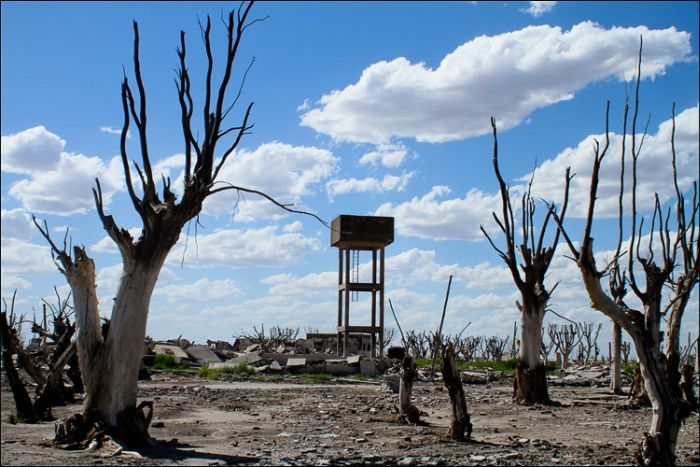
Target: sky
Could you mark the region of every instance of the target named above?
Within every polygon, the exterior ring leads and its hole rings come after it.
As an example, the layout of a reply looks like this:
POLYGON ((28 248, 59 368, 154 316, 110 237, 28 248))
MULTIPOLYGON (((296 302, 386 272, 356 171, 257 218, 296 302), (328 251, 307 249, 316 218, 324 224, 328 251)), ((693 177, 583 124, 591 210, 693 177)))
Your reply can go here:
MULTIPOLYGON (((611 150, 603 165, 593 233, 599 260, 611 259, 617 240, 617 199, 624 100, 632 96, 640 34, 644 40, 638 133, 649 123, 639 162, 638 212, 649 220, 655 192, 666 207, 674 200, 670 145, 672 104, 676 110, 676 148, 681 189, 687 194, 698 177, 698 2, 265 2, 254 5, 251 16, 264 19, 245 31, 228 98, 231 102, 251 61, 237 109, 227 118, 234 127, 248 102, 254 102, 251 120, 255 125, 226 165, 219 179, 265 192, 329 221, 341 214, 394 216, 396 240, 386 248, 386 300, 390 299, 404 331, 437 329, 449 276, 454 276, 443 330, 453 335, 471 322, 464 335, 510 335, 519 314, 514 303, 519 295, 507 270, 478 227, 483 225, 500 247, 505 243, 490 215, 501 210, 493 167, 490 117, 497 119, 500 169, 514 196, 520 196, 534 170, 533 195, 560 205, 566 166, 574 172, 566 227, 574 241, 582 237, 594 141, 604 138, 606 101, 610 101, 611 150)), ((170 177, 181 194, 184 144, 174 81, 180 30, 185 31, 196 121, 200 123, 206 60, 198 24, 211 15, 215 78, 221 76, 226 34, 220 17, 238 4, 225 2, 2 2, 1 132, 2 136, 2 297, 8 302, 17 289, 16 310, 29 318, 41 308, 42 298, 52 303, 70 291, 30 216, 46 221, 56 242, 67 234, 72 244, 83 245, 95 261, 102 316, 108 316, 121 271, 120 255, 98 221, 91 192, 96 177, 100 180, 108 213, 137 237, 141 227, 128 199, 119 154, 119 135, 123 121, 119 87, 124 71, 133 83, 133 19, 139 23, 141 66, 148 99, 148 136, 154 172, 170 177)), ((158 340, 182 336, 197 342, 231 338, 262 324, 334 332, 337 309, 337 252, 330 244, 330 231, 313 218, 284 211, 252 195, 219 193, 206 200, 199 224, 186 227, 161 272, 151 304, 147 333, 158 340)), ((544 324, 577 321, 603 323, 599 344, 606 354, 611 321, 590 307, 576 267, 560 244, 545 284, 556 287, 544 324)), ((369 296, 362 294, 351 305, 351 325, 369 325, 369 296)), ((697 287, 685 315, 683 336, 698 334, 697 287)), ((133 133, 127 143, 130 160, 140 161, 137 139, 133 133)), ((360 279, 369 275, 369 254, 360 254, 360 279)), ((630 236, 630 220, 625 217, 623 238, 630 236)), ((396 327, 386 305, 386 327, 396 327)), ((546 207, 538 202, 538 220, 546 207)))

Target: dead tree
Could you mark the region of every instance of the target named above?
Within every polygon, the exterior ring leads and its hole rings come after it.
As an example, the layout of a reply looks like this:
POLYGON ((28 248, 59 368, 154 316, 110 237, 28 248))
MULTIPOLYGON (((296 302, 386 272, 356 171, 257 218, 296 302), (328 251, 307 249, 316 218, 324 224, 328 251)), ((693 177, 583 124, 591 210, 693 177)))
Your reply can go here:
POLYGON ((417 374, 415 358, 409 355, 404 357, 402 360, 399 374, 400 376, 399 399, 399 421, 404 423, 415 424, 419 423, 420 419, 420 411, 412 402, 412 388, 417 374))
POLYGON ((623 360, 623 366, 627 366, 629 362, 629 357, 631 349, 631 346, 629 342, 622 342, 621 347, 622 354, 623 360))
MULTIPOLYGON (((550 297, 556 285, 548 290, 544 283, 546 274, 556 249, 560 233, 558 228, 549 247, 543 244, 550 218, 557 212, 553 204, 549 206, 537 238, 534 225, 536 204, 531 195, 532 178, 521 200, 521 231, 522 243, 516 246, 516 228, 509 190, 500 172, 498 164, 498 147, 496 123, 492 116, 491 123, 493 131, 493 164, 501 195, 502 209, 501 218, 493 212, 493 216, 505 239, 507 247, 503 250, 497 247, 482 225, 481 230, 491 245, 506 264, 520 293, 520 300, 516 301, 516 305, 521 313, 521 332, 519 361, 514 382, 514 401, 521 403, 549 403, 546 375, 546 371, 539 358, 542 338, 542 323, 550 297), (516 249, 522 262, 518 264, 516 249)), ((565 174, 566 185, 560 218, 565 218, 571 177, 568 167, 565 174)))
MULTIPOLYGON (((3 367, 7 375, 16 405, 17 411, 17 418, 27 422, 33 422, 41 420, 53 420, 52 407, 58 405, 63 405, 67 401, 72 401, 75 388, 67 389, 63 383, 64 368, 75 353, 75 347, 71 340, 76 328, 68 322, 64 332, 53 345, 53 350, 45 362, 41 359, 36 362, 29 356, 22 342, 19 329, 21 321, 14 312, 15 296, 14 294, 8 318, 7 302, 0 318, 0 333, 2 337, 3 367), (16 355, 18 364, 34 381, 36 385, 35 398, 30 397, 14 365, 12 355, 16 355), (49 369, 45 375, 39 368, 44 365, 49 369)), ((39 356, 43 358, 43 352, 39 351, 39 356)))
POLYGON ((519 341, 517 338, 517 332, 518 328, 517 325, 517 321, 514 321, 513 334, 511 342, 511 348, 509 354, 509 358, 511 359, 515 359, 518 357, 519 345, 519 341))
POLYGON ((599 333, 602 327, 602 323, 598 323, 598 326, 594 328, 594 324, 590 322, 582 322, 578 323, 579 331, 581 337, 580 342, 582 350, 582 355, 583 361, 580 363, 587 365, 591 362, 591 353, 595 354, 595 350, 599 333))
MULTIPOLYGON (((32 401, 24 385, 14 364, 12 357, 14 353, 13 338, 11 331, 10 323, 12 319, 8 322, 7 310, 0 312, 0 342, 2 349, 2 361, 4 372, 10 386, 15 401, 16 411, 16 418, 20 421, 33 423, 37 418, 32 401)), ((11 308, 14 309, 14 295, 11 308)))
POLYGON ((450 397, 452 412, 452 416, 449 430, 447 436, 452 439, 458 441, 470 440, 472 429, 462 382, 456 364, 455 351, 452 343, 444 344, 441 343, 440 347, 441 355, 441 370, 444 384, 448 391, 450 397))
MULTIPOLYGON (((248 20, 252 2, 242 4, 224 19, 227 40, 222 79, 218 85, 212 82, 214 61, 210 39, 211 21, 209 17, 201 29, 207 61, 201 129, 197 129, 192 120, 194 109, 189 70, 186 64, 186 44, 184 31, 180 33, 179 64, 175 80, 181 113, 181 123, 184 140, 184 186, 182 196, 179 200, 171 189, 170 179, 163 178, 158 192, 157 175, 153 171, 147 136, 147 101, 139 56, 139 25, 134 21, 134 50, 133 61, 137 95, 133 93, 128 78, 124 77, 121 86, 121 101, 124 119, 120 141, 120 151, 126 186, 132 204, 142 223, 139 239, 134 239, 127 229, 119 227, 114 217, 105 212, 103 193, 98 179, 93 192, 96 209, 105 230, 118 247, 123 263, 123 270, 112 308, 111 323, 106 337, 102 336, 95 280, 95 265, 84 248, 75 247, 71 258, 65 239, 61 248, 51 239, 47 225, 33 220, 50 245, 60 270, 65 276, 71 288, 78 327, 77 349, 85 387, 84 414, 102 422, 125 444, 135 446, 153 443, 146 430, 151 416, 137 406, 137 377, 141 360, 150 300, 161 268, 185 225, 200 214, 205 199, 219 192, 231 190, 259 195, 289 212, 302 212, 280 203, 261 191, 246 188, 218 179, 222 169, 243 138, 253 126, 249 121, 253 103, 241 110, 241 122, 228 127, 224 122, 230 111, 237 109, 240 92, 231 101, 227 96, 240 43, 247 29, 259 20, 248 20), (126 147, 131 121, 136 127, 141 163, 131 164, 126 147), (138 191, 134 185, 134 177, 141 185, 138 191), (132 176, 132 166, 139 176, 132 176)), ((240 80, 241 89, 245 80, 245 73, 240 80)))
MULTIPOLYGON (((545 342, 545 338, 543 337, 541 345, 541 349, 540 353, 544 361, 544 365, 547 366, 548 364, 549 355, 555 347, 554 343, 550 338, 549 342, 545 342)), ((543 327, 541 334, 544 336, 546 335, 543 327)))
POLYGON ((509 337, 502 338, 498 336, 492 336, 484 339, 483 344, 483 356, 485 360, 501 361, 505 354, 505 350, 507 346, 509 341, 509 337))
MULTIPOLYGON (((637 225, 637 162, 643 137, 638 145, 636 139, 636 123, 638 111, 642 45, 641 39, 640 44, 631 135, 632 179, 631 198, 631 233, 626 253, 628 260, 627 269, 629 286, 642 303, 643 310, 639 311, 617 301, 605 291, 601 281, 607 271, 598 269, 594 257, 592 230, 601 163, 605 157, 609 146, 609 101, 606 106, 605 131, 605 142, 602 149, 597 141, 594 147, 594 157, 590 188, 588 213, 580 248, 575 247, 568 234, 564 230, 564 237, 579 269, 592 306, 620 325, 628 334, 634 343, 645 388, 653 408, 650 428, 639 444, 637 459, 643 465, 674 465, 677 439, 681 424, 697 405, 688 376, 692 377, 692 368, 680 370, 679 335, 682 317, 694 286, 698 283, 698 260, 700 249, 696 227, 698 220, 698 183, 694 182, 692 202, 688 204, 678 185, 675 146, 675 104, 672 113, 672 127, 670 147, 675 193, 675 238, 671 235, 670 219, 671 209, 664 215, 657 194, 655 198, 647 254, 642 256, 640 246, 643 229, 643 217, 637 225), (662 350, 661 319, 666 321, 666 344, 662 350), (635 265, 644 272, 645 285, 638 284, 635 265), (654 238, 660 244, 661 256, 657 261, 653 247, 654 238), (666 287, 670 290, 670 300, 664 304, 663 292, 666 287), (658 231, 653 227, 658 219, 658 231)), ((561 229, 563 224, 554 216, 561 229)), ((627 135, 624 127, 623 141, 627 135)))
POLYGON ((548 329, 548 333, 551 341, 555 346, 556 350, 561 356, 561 368, 565 370, 568 365, 569 361, 569 356, 580 340, 580 335, 578 329, 578 327, 573 324, 564 325, 550 324, 548 329))
POLYGON ((407 352, 417 358, 425 358, 428 356, 431 346, 432 339, 429 333, 425 331, 417 332, 412 330, 407 332, 405 337, 407 348, 407 352))
POLYGON ((467 336, 465 337, 460 337, 453 341, 455 352, 465 361, 469 361, 474 360, 481 348, 482 336, 467 336))

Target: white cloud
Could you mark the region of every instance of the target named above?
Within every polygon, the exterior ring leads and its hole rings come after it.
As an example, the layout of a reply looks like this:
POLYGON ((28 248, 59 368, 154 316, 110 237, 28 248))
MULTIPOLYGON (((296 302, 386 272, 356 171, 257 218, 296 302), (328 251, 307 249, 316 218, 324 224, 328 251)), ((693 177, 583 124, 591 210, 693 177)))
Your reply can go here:
POLYGON ((28 242, 18 238, 10 238, 2 237, 1 242, 2 253, 1 258, 2 269, 3 273, 12 274, 23 274, 48 273, 57 271, 56 265, 53 263, 49 247, 28 242))
MULTIPOLYGON (((98 129, 102 132, 117 135, 121 135, 122 131, 122 129, 115 128, 110 126, 102 126, 98 129)), ((132 138, 131 134, 131 130, 127 130, 127 138, 130 139, 132 138)))
POLYGON ((326 187, 328 194, 331 199, 337 195, 355 192, 360 192, 364 193, 369 192, 382 193, 388 191, 404 191, 410 180, 415 175, 415 171, 410 172, 405 172, 399 176, 388 174, 384 176, 381 180, 373 177, 369 177, 362 179, 351 178, 347 179, 334 179, 327 182, 326 187))
POLYGON ((110 202, 113 195, 122 185, 123 176, 120 158, 115 157, 108 164, 98 157, 89 157, 79 154, 63 152, 65 142, 40 126, 12 135, 2 137, 2 171, 18 173, 29 176, 12 184, 9 189, 9 194, 21 202, 24 209, 32 212, 53 214, 65 216, 84 213, 95 206, 91 190, 96 177, 100 179, 106 206, 110 202))
POLYGON ((373 64, 366 68, 357 82, 341 90, 334 90, 320 98, 320 106, 302 115, 301 124, 340 141, 386 143, 395 137, 407 137, 426 142, 444 142, 489 133, 489 116, 495 116, 500 129, 504 130, 518 125, 535 109, 573 98, 575 93, 593 82, 605 79, 631 80, 635 72, 640 34, 644 37, 643 77, 653 77, 663 74, 668 66, 691 56, 690 34, 675 29, 651 30, 644 26, 629 28, 616 27, 606 29, 592 22, 582 22, 568 31, 546 25, 529 27, 495 36, 480 36, 460 46, 445 57, 437 68, 433 69, 422 63, 412 63, 402 57, 373 64))
POLYGON ((288 233, 297 233, 302 231, 303 229, 303 223, 297 220, 283 226, 283 232, 288 233))
POLYGON ((492 229, 491 213, 498 208, 501 198, 497 195, 488 195, 477 189, 472 189, 462 198, 455 198, 442 201, 437 199, 451 191, 447 186, 434 186, 429 193, 420 198, 414 197, 410 201, 395 205, 388 203, 381 205, 374 214, 380 216, 393 216, 396 220, 396 228, 401 235, 437 240, 453 239, 475 241, 483 239, 483 235, 479 229, 481 223, 488 230, 492 229))
MULTIPOLYGON (((262 191, 283 203, 292 203, 298 208, 302 196, 314 194, 314 186, 330 176, 337 169, 338 159, 329 151, 315 147, 293 146, 277 142, 262 144, 254 151, 241 150, 230 157, 219 174, 218 179, 238 186, 262 191)), ((254 194, 240 194, 246 201, 239 201, 237 206, 238 194, 234 191, 217 193, 205 201, 204 212, 212 215, 226 214, 230 215, 237 204, 236 220, 247 222, 264 218, 269 219, 271 214, 282 218, 286 212, 254 194)))
POLYGON ((18 133, 7 136, 2 136, 0 154, 1 152, 2 171, 10 173, 31 174, 36 173, 38 169, 45 170, 55 169, 65 145, 65 141, 41 125, 18 133))
POLYGON ((290 274, 281 274, 269 276, 261 280, 261 283, 269 285, 268 295, 277 296, 308 296, 321 297, 327 299, 337 298, 337 290, 338 272, 329 272, 311 273, 301 277, 297 277, 290 274))
MULTIPOLYGON (((118 253, 119 251, 113 240, 108 236, 106 236, 94 244, 90 246, 90 250, 95 253, 118 253)), ((141 228, 130 228, 128 230, 134 240, 136 240, 140 237, 142 230, 141 228)))
POLYGON ((238 296, 242 294, 241 290, 231 279, 215 280, 211 280, 204 278, 190 284, 173 284, 162 286, 156 286, 154 293, 154 298, 161 299, 170 304, 182 303, 187 304, 198 303, 198 304, 224 300, 238 296))
POLYGON ((535 17, 543 16, 542 15, 551 11, 557 3, 556 1, 529 1, 530 6, 526 9, 523 9, 523 11, 535 17))
MULTIPOLYGON (((535 197, 560 203, 563 197, 565 167, 570 166, 572 174, 577 174, 571 182, 570 203, 567 216, 585 217, 587 212, 593 156, 593 146, 595 138, 604 146, 605 135, 589 135, 574 148, 567 148, 555 157, 544 162, 536 169, 532 191, 535 197)), ((642 211, 652 209, 654 200, 653 193, 658 193, 662 202, 674 196, 670 140, 672 124, 670 119, 661 123, 656 134, 647 134, 637 165, 637 208, 642 211)), ((698 106, 683 110, 676 118, 676 128, 675 141, 680 190, 688 190, 698 176, 699 127, 698 106)), ((601 167, 595 215, 601 217, 616 217, 618 213, 620 159, 622 134, 611 133, 609 149, 601 167)), ((628 134, 626 143, 625 192, 625 205, 631 206, 632 169, 631 164, 631 140, 628 134)), ((530 178, 529 174, 519 180, 526 183, 530 178)), ((637 144, 641 141, 638 134, 637 144)))
POLYGON ((36 227, 34 226, 28 213, 22 209, 15 209, 9 210, 1 209, 1 233, 2 237, 9 238, 23 239, 26 240, 31 238, 36 231, 36 227))
POLYGON ((401 144, 384 144, 382 145, 378 145, 375 150, 364 154, 358 162, 362 165, 368 165, 375 166, 379 163, 388 168, 398 168, 402 163, 408 153, 407 148, 401 144))
POLYGON ((298 233, 286 233, 278 234, 278 226, 267 226, 262 228, 245 230, 231 230, 223 229, 210 234, 200 234, 196 237, 183 235, 168 256, 167 264, 173 264, 180 265, 184 255, 184 262, 186 266, 197 268, 215 268, 278 267, 301 263, 304 256, 311 252, 320 250, 321 246, 318 239, 306 237, 298 233))

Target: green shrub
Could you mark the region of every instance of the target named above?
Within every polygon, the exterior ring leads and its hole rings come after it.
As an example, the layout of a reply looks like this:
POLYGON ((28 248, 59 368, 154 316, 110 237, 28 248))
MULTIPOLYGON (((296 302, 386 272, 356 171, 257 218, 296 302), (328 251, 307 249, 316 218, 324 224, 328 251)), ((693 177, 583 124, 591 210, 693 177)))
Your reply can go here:
POLYGON ((205 365, 199 369, 198 372, 198 376, 201 378, 211 379, 215 379, 220 375, 220 371, 215 369, 210 368, 208 365, 205 365))
POLYGON ((307 379, 319 383, 326 382, 330 382, 332 379, 331 375, 326 373, 300 373, 298 376, 301 378, 307 379))
POLYGON ((190 364, 182 362, 178 362, 173 356, 165 354, 159 354, 154 357, 153 362, 149 369, 162 370, 183 370, 191 368, 190 364))
POLYGON ((243 363, 233 366, 226 366, 220 370, 221 374, 233 375, 244 376, 248 376, 252 375, 256 373, 256 369, 248 364, 243 363))

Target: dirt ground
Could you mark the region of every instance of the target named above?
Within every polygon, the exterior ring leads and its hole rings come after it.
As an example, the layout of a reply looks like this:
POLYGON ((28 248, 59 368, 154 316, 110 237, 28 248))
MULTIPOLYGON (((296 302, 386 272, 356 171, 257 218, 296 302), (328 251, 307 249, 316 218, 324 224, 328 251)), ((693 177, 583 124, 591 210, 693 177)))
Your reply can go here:
MULTIPOLYGON (((118 447, 110 442, 94 452, 63 451, 50 446, 54 428, 51 422, 33 425, 7 423, 15 404, 6 383, 2 381, 1 465, 69 465, 73 464, 118 465, 301 465, 391 464, 406 465, 532 465, 634 464, 633 452, 651 417, 650 409, 632 410, 623 407, 625 397, 611 396, 605 388, 577 387, 550 387, 550 394, 561 406, 516 406, 510 402, 511 380, 481 385, 464 385, 473 427, 473 443, 458 443, 444 439, 449 419, 449 400, 445 388, 439 383, 415 383, 414 403, 427 414, 425 427, 396 423, 395 407, 398 395, 380 391, 380 385, 343 380, 316 384, 297 377, 273 378, 261 381, 209 381, 186 375, 158 374, 151 381, 139 383, 139 399, 154 400, 155 415, 150 432, 160 443, 159 447, 139 452, 116 452, 118 447)), ((698 415, 692 415, 681 430, 677 454, 680 464, 696 465, 700 462, 698 415)), ((54 409, 57 416, 78 411, 81 407, 77 404, 54 409)))

